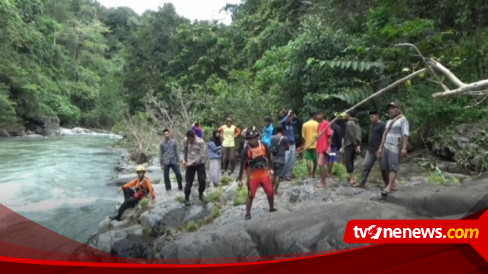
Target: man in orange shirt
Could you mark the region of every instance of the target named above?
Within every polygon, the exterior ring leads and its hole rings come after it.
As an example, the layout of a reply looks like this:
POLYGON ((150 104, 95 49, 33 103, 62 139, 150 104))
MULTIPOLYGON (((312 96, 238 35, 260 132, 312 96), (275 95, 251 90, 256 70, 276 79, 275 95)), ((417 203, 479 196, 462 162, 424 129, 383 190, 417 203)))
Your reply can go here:
POLYGON ((259 133, 255 127, 251 127, 246 134, 246 138, 248 142, 248 148, 242 151, 240 172, 238 178, 240 188, 243 184, 242 180, 243 174, 243 170, 246 170, 248 181, 247 183, 248 187, 248 195, 246 203, 246 213, 245 220, 251 219, 251 214, 250 214, 252 203, 259 185, 262 186, 267 196, 270 209, 270 213, 276 211, 274 207, 274 198, 273 185, 270 177, 268 173, 273 174, 270 155, 266 146, 259 141, 258 142, 259 133))
POLYGON ((155 194, 152 185, 151 180, 145 176, 146 168, 143 166, 137 166, 136 170, 138 177, 126 184, 121 187, 118 191, 123 191, 124 195, 124 201, 120 207, 117 215, 109 217, 111 220, 115 220, 120 221, 123 213, 129 208, 135 207, 138 203, 141 200, 149 193, 151 194, 153 203, 155 202, 155 194), (135 191, 131 188, 135 186, 135 191))

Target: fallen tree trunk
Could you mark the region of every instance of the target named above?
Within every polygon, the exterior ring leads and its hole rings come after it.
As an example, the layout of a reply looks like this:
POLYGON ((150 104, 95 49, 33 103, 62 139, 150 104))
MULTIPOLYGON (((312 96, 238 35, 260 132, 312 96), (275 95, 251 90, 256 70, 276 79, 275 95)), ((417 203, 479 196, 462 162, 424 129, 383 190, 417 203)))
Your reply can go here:
MULTIPOLYGON (((427 67, 414 72, 398 80, 384 88, 374 93, 345 111, 346 113, 351 111, 355 109, 364 104, 372 99, 393 88, 404 82, 405 82, 427 71, 427 67)), ((330 122, 328 126, 325 127, 323 131, 321 131, 313 141, 306 149, 309 149, 316 142, 318 138, 322 136, 338 118, 336 117, 330 122)))

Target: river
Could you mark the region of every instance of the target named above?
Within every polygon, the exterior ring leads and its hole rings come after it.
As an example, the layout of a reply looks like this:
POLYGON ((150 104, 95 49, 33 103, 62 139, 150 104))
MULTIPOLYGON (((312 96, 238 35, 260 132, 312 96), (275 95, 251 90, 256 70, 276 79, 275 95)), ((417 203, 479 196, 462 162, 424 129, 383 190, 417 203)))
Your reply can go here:
POLYGON ((0 139, 0 203, 33 221, 74 240, 84 243, 92 233, 96 231, 101 220, 115 212, 115 205, 121 200, 121 194, 117 192, 115 186, 106 186, 106 182, 115 174, 114 167, 120 158, 121 151, 113 146, 118 140, 104 136, 64 136, 38 139, 16 138, 0 139))

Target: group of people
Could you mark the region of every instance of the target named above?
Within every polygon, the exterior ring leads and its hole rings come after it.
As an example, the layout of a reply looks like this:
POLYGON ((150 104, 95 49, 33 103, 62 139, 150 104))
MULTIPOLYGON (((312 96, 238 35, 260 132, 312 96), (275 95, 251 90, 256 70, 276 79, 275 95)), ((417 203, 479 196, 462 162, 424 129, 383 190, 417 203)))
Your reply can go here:
MULTIPOLYGON (((172 191, 169 173, 171 169, 175 174, 179 190, 184 190, 186 206, 190 206, 191 189, 196 175, 198 180, 199 199, 204 202, 204 192, 206 188, 206 177, 205 160, 207 155, 209 162, 210 182, 216 186, 220 186, 220 176, 225 173, 232 174, 235 168, 236 140, 242 136, 245 140, 240 155, 240 167, 237 179, 239 187, 243 186, 244 172, 247 176, 247 184, 248 191, 245 220, 251 219, 251 208, 258 186, 262 187, 268 199, 270 212, 276 211, 274 204, 274 195, 281 195, 279 185, 282 180, 291 180, 292 173, 297 154, 304 153, 309 178, 315 178, 316 168, 320 167, 320 181, 317 187, 322 188, 327 186, 326 178, 332 176, 333 165, 340 161, 339 154, 343 152, 343 162, 349 174, 348 183, 353 187, 365 187, 369 173, 377 160, 381 159, 381 173, 385 185, 381 192, 381 199, 385 200, 388 194, 396 189, 396 177, 400 163, 400 157, 407 154, 409 127, 408 121, 401 111, 400 105, 394 101, 388 104, 390 119, 386 124, 382 122, 380 112, 375 110, 369 113, 371 122, 367 150, 360 182, 357 182, 354 173, 354 160, 361 151, 361 128, 353 110, 338 115, 335 123, 328 122, 324 109, 310 112, 310 119, 301 127, 301 147, 297 149, 295 133, 298 129, 299 121, 292 110, 284 110, 279 113, 279 122, 274 126, 270 117, 264 117, 265 126, 262 132, 254 126, 241 130, 233 124, 232 118, 228 117, 224 125, 213 131, 206 150, 203 138, 203 130, 196 121, 187 132, 181 154, 177 143, 168 129, 163 130, 164 140, 160 145, 160 164, 164 174, 165 190, 172 191), (180 164, 186 169, 184 189, 180 168, 180 164)), ((118 221, 125 210, 136 205, 140 199, 150 193, 154 202, 155 196, 150 180, 145 175, 145 168, 140 165, 137 169, 138 177, 120 188, 124 193, 124 202, 121 206, 117 215, 110 218, 118 221)))

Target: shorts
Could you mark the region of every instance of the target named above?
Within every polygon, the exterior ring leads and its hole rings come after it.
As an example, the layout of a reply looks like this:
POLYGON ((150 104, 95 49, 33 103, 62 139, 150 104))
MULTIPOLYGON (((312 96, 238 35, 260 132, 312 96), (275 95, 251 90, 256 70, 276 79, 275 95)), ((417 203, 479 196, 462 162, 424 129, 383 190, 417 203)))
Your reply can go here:
POLYGON ((333 156, 328 155, 328 161, 331 162, 338 162, 339 160, 339 151, 337 146, 331 146, 331 152, 336 154, 333 156))
POLYGON ((310 160, 316 162, 318 157, 316 149, 306 149, 305 152, 304 156, 305 160, 310 160))
POLYGON ((325 166, 327 164, 329 156, 324 152, 320 153, 319 152, 318 159, 318 165, 321 166, 325 166))
POLYGON ((264 178, 253 179, 249 180, 248 187, 248 194, 251 199, 255 197, 256 192, 259 185, 261 185, 264 191, 268 197, 272 197, 274 193, 273 192, 273 185, 271 180, 268 175, 268 177, 264 178))
POLYGON ((276 175, 280 177, 285 177, 285 164, 283 163, 273 163, 273 170, 276 175))
POLYGON ((384 170, 389 171, 398 172, 399 168, 400 160, 400 154, 398 153, 393 152, 385 148, 382 155, 381 162, 381 169, 384 170))

